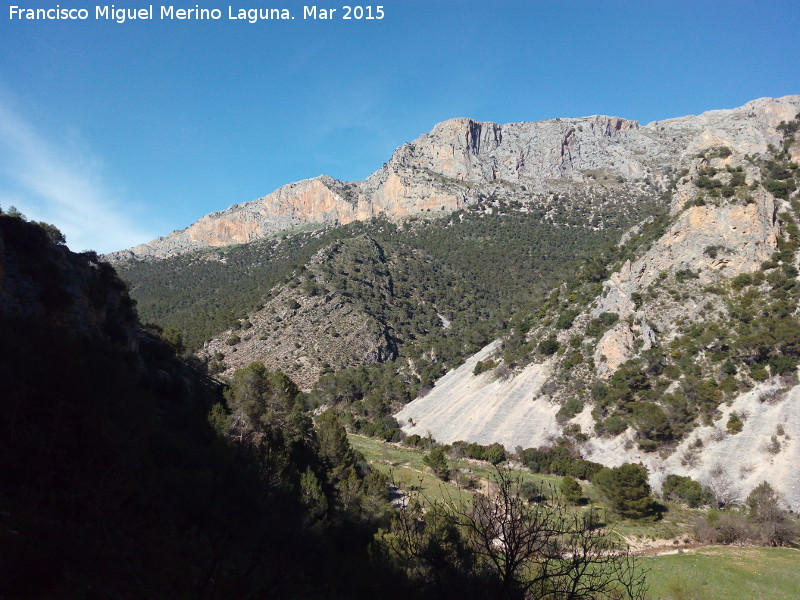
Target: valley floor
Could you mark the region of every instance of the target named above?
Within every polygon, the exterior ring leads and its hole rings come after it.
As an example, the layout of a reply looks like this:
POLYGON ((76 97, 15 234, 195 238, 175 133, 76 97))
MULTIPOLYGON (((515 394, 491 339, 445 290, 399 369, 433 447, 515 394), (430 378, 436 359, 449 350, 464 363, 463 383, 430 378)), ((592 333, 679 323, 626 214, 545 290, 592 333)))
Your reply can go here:
MULTIPOLYGON (((669 503, 669 510, 661 521, 649 523, 622 520, 608 523, 608 531, 629 545, 647 574, 652 600, 794 600, 800 596, 800 548, 771 548, 751 546, 709 546, 698 543, 692 535, 692 522, 702 512, 669 503)), ((413 489, 431 501, 456 501, 469 498, 470 492, 436 478, 422 462, 424 451, 353 434, 348 436, 352 446, 363 454, 374 467, 390 476, 399 489, 413 489)), ((475 477, 480 489, 491 476, 494 467, 485 462, 463 459, 451 462, 452 468, 475 477)), ((537 474, 521 468, 522 481, 531 481, 555 489, 561 477, 537 474)), ((592 484, 583 484, 584 491, 593 505, 598 500, 592 484)))
POLYGON ((768 599, 773 600, 794 600, 800 596, 800 551, 796 548, 775 548, 728 546, 709 546, 668 555, 641 558, 641 563, 648 571, 651 597, 655 599, 740 600, 768 599))

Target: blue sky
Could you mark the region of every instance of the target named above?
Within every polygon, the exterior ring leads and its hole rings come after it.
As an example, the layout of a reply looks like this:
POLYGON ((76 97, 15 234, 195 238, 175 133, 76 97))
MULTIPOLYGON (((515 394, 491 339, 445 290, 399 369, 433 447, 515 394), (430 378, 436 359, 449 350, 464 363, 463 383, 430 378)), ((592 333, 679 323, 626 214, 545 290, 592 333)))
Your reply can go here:
MULTIPOLYGON (((325 173, 344 180, 361 180, 383 164, 396 147, 431 129, 439 121, 462 115, 501 123, 606 113, 646 122, 721 108, 732 108, 758 97, 800 93, 800 7, 797 2, 631 2, 383 0, 383 21, 303 21, 301 2, 270 0, 173 2, 174 6, 222 8, 222 21, 10 21, 8 7, 93 7, 107 0, 1 0, 0 7, 0 207, 15 205, 31 218, 53 222, 65 231, 71 249, 107 251, 124 248, 187 226, 202 215, 263 196, 283 184, 325 173), (227 20, 227 6, 238 8, 289 7, 295 20, 254 23, 227 20)), ((116 7, 139 8, 150 4, 142 0, 117 0, 116 7)), ((341 3, 317 2, 318 7, 342 7, 341 3)))

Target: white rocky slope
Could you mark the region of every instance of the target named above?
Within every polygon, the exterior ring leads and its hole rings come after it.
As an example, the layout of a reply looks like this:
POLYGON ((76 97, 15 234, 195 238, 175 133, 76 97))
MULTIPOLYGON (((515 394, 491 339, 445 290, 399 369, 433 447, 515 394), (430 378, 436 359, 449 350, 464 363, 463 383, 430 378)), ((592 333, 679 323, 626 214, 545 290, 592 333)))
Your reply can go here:
POLYGON ((500 342, 494 342, 470 358, 462 365, 443 376, 429 393, 407 405, 395 416, 408 434, 426 435, 430 432, 438 442, 449 443, 458 440, 467 440, 485 444, 500 442, 509 448, 538 446, 544 444, 559 432, 554 416, 559 406, 537 396, 548 375, 547 366, 532 364, 514 377, 504 380, 497 379, 492 371, 476 376, 472 374, 477 362, 484 360, 496 352, 500 342))
MULTIPOLYGON (((628 462, 642 463, 649 468, 651 485, 658 489, 667 474, 686 475, 712 487, 716 494, 731 501, 742 501, 755 486, 767 479, 779 492, 791 509, 800 510, 800 385, 782 391, 779 381, 773 380, 737 397, 731 404, 720 406, 721 415, 712 426, 699 427, 668 456, 638 450, 631 430, 613 438, 592 437, 580 447, 584 458, 609 466, 616 466, 628 462), (736 435, 727 434, 725 425, 732 410, 745 417, 743 430, 736 435), (784 434, 777 435, 780 426, 784 434)), ((559 425, 554 417, 561 405, 549 401, 542 391, 550 367, 549 363, 529 365, 513 378, 498 380, 492 371, 473 376, 475 364, 492 356, 498 348, 498 342, 494 342, 440 379, 428 394, 409 403, 395 416, 406 434, 431 435, 439 442, 446 443, 462 440, 484 444, 501 442, 507 449, 550 446, 568 423, 580 424, 584 432, 592 432, 593 424, 590 406, 566 424, 559 425)))
POLYGON ((127 250, 107 255, 110 260, 166 257, 201 248, 248 242, 282 230, 309 224, 343 224, 380 215, 395 220, 418 214, 447 214, 495 194, 524 203, 539 202, 555 193, 584 193, 623 196, 665 190, 674 176, 701 149, 725 144, 742 153, 763 153, 769 144, 780 140, 774 126, 782 120, 791 120, 800 109, 800 95, 777 99, 761 98, 738 108, 655 122, 641 128, 637 122, 614 117, 596 116, 502 125, 462 118, 441 122, 430 132, 400 147, 382 168, 362 182, 345 183, 325 175, 281 187, 265 197, 204 216, 190 227, 127 250))
MULTIPOLYGON (((507 448, 549 446, 569 423, 559 424, 554 417, 565 397, 579 397, 587 407, 573 420, 589 438, 579 449, 584 457, 612 467, 625 462, 641 462, 649 468, 652 483, 657 489, 667 474, 687 475, 712 487, 719 499, 742 500, 761 480, 772 482, 792 508, 800 509, 800 388, 795 377, 775 377, 760 383, 753 378, 747 393, 728 392, 727 401, 719 406, 713 425, 694 428, 675 448, 663 445, 658 452, 642 452, 632 426, 615 438, 595 436, 589 383, 606 381, 625 362, 653 348, 664 352, 666 362, 680 359, 689 346, 680 339, 692 324, 712 327, 732 345, 736 343, 735 331, 725 326, 738 318, 730 312, 742 295, 729 291, 732 278, 741 274, 766 278, 762 265, 769 260, 791 228, 781 213, 794 211, 796 205, 772 195, 765 187, 757 156, 766 154, 770 145, 782 147, 783 138, 775 127, 782 121, 792 121, 800 110, 800 97, 776 101, 763 100, 748 104, 749 110, 723 111, 651 125, 660 131, 690 129, 694 154, 684 156, 672 206, 673 218, 663 235, 635 260, 626 262, 603 284, 603 292, 564 330, 545 323, 529 334, 533 340, 555 335, 562 347, 580 351, 579 367, 561 371, 558 357, 527 366, 509 379, 497 379, 493 371, 474 376, 475 364, 492 356, 499 344, 492 344, 440 380, 429 394, 407 405, 396 417, 407 433, 430 434, 443 443, 461 439, 483 443, 502 442, 507 448), (727 185, 735 175, 741 179, 729 196, 710 196, 699 183, 706 173, 727 185), (618 320, 602 334, 589 334, 588 322, 605 314, 618 320), (731 411, 745 417, 741 433, 729 434, 726 425, 731 411), (695 129, 698 121, 707 127, 698 135, 695 129)), ((718 363, 708 360, 715 347, 714 335, 699 344, 691 358, 705 370, 695 376, 721 384, 718 363)), ((751 291, 768 312, 772 284, 758 284, 751 291)), ((686 379, 686 372, 680 370, 664 393, 675 391, 686 379)), ((797 163, 800 145, 787 139, 789 161, 797 163)), ((560 296, 560 310, 571 308, 568 297, 560 296)))

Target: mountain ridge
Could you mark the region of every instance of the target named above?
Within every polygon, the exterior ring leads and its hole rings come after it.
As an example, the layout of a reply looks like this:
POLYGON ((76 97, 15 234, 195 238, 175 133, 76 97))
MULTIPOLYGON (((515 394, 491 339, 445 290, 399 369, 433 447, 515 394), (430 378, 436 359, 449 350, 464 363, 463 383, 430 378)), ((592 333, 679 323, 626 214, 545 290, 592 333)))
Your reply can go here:
POLYGON ((709 111, 697 116, 676 117, 643 125, 626 119, 599 115, 500 125, 462 117, 439 122, 430 132, 400 146, 380 169, 360 182, 344 182, 326 175, 286 184, 266 196, 206 215, 188 227, 126 250, 111 253, 104 257, 113 262, 170 257, 198 249, 244 243, 299 226, 341 225, 378 216, 397 221, 416 215, 445 214, 473 205, 488 196, 499 193, 523 203, 540 202, 555 192, 580 188, 599 193, 624 190, 632 196, 646 190, 666 190, 673 175, 697 151, 716 145, 729 145, 743 152, 764 153, 769 143, 778 143, 777 123, 790 120, 800 108, 800 95, 757 99, 737 108, 709 111))
POLYGON ((610 465, 639 461, 649 467, 651 483, 657 488, 669 472, 690 477, 709 487, 721 504, 742 503, 748 491, 762 481, 770 481, 792 508, 800 507, 800 444, 800 379, 800 333, 798 271, 800 200, 797 193, 800 112, 776 129, 782 135, 760 155, 745 154, 740 147, 713 146, 695 155, 676 180, 671 201, 671 217, 651 245, 620 264, 595 288, 556 287, 542 307, 527 317, 528 325, 479 351, 436 383, 431 392, 404 406, 395 416, 407 434, 430 433, 444 443, 459 440, 527 446, 563 445, 581 456, 610 465))
MULTIPOLYGON (((177 255, 164 260, 121 262, 118 267, 150 319, 192 333, 191 348, 223 378, 254 360, 285 371, 320 404, 340 409, 354 431, 396 440, 405 432, 485 442, 565 444, 576 456, 610 452, 611 458, 658 465, 669 460, 670 469, 716 487, 721 504, 732 498, 736 473, 710 469, 725 452, 756 445, 755 467, 737 462, 741 482, 768 476, 773 464, 781 474, 775 485, 796 506, 800 493, 791 484, 800 423, 784 416, 794 414, 800 347, 798 264, 800 200, 797 195, 799 95, 776 99, 759 99, 738 108, 640 125, 615 118, 595 117, 503 126, 453 118, 398 149, 386 166, 362 182, 349 185, 329 178, 289 185, 271 201, 286 202, 284 217, 300 204, 322 210, 314 186, 343 201, 349 214, 375 207, 358 194, 370 189, 376 199, 395 188, 395 209, 432 202, 431 190, 464 206, 451 213, 443 203, 430 212, 385 214, 343 226, 272 236, 256 242, 177 255), (229 315, 198 332, 196 305, 209 315, 225 307, 229 315), (447 383, 458 370, 469 391, 448 393, 447 383), (259 269, 276 259, 282 264, 266 277, 259 269), (246 293, 246 302, 224 303, 235 293, 246 293), (416 407, 434 403, 437 416, 416 407), (305 192, 307 204, 292 202, 305 192), (472 425, 450 431, 464 420, 472 425)), ((234 207, 229 218, 249 209, 254 224, 264 205, 257 202, 234 207)), ((660 483, 660 471, 651 472, 652 484, 660 483)))

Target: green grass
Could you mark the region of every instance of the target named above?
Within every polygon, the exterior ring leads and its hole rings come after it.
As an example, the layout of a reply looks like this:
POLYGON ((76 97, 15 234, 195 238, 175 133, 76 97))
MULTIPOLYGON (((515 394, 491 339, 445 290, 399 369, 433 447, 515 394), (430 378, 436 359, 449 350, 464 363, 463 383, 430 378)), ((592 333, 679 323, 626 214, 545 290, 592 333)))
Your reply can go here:
POLYGON ((429 500, 441 501, 460 500, 469 501, 470 493, 442 480, 438 479, 423 463, 424 452, 383 442, 378 439, 349 434, 348 437, 352 447, 362 453, 370 464, 381 472, 388 475, 399 488, 407 490, 412 489, 419 491, 421 495, 429 500))
MULTIPOLYGON (((350 443, 356 450, 360 451, 373 466, 382 472, 391 475, 400 488, 420 487, 423 495, 439 500, 448 500, 447 496, 468 500, 469 494, 452 483, 446 483, 436 478, 423 462, 426 450, 406 447, 377 439, 353 434, 349 434, 350 443)), ((612 533, 620 539, 633 538, 670 539, 679 536, 690 536, 693 522, 699 512, 674 503, 666 503, 669 509, 662 520, 655 522, 645 522, 620 519, 606 507, 603 500, 591 483, 581 482, 584 495, 589 501, 589 505, 600 511, 601 520, 607 523, 612 533)), ((470 474, 484 482, 493 480, 494 467, 486 462, 466 459, 460 460, 448 459, 451 469, 468 470, 470 474)), ((562 476, 534 473, 523 467, 518 472, 523 482, 532 482, 541 487, 546 495, 557 494, 562 476)))
MULTIPOLYGON (((425 497, 431 500, 442 501, 460 500, 470 502, 471 492, 458 487, 454 482, 444 482, 433 475, 431 470, 424 465, 423 458, 427 451, 384 442, 376 438, 371 438, 353 434, 348 434, 351 446, 363 454, 368 462, 381 472, 391 476, 400 489, 417 489, 425 497)), ((450 467, 476 477, 480 486, 494 478, 495 468, 487 462, 467 459, 456 460, 448 459, 450 467)), ((558 493, 558 486, 562 478, 554 475, 535 474, 526 469, 522 469, 518 472, 522 482, 532 482, 541 487, 546 495, 558 493)))
POLYGON ((692 509, 677 503, 659 501, 668 508, 659 521, 641 521, 622 519, 609 512, 607 514, 609 526, 617 533, 624 537, 660 540, 679 538, 686 539, 693 537, 694 523, 705 514, 704 510, 692 509))
MULTIPOLYGON (((449 496, 469 501, 469 494, 452 483, 446 483, 436 478, 423 462, 423 458, 427 451, 384 442, 379 439, 349 434, 350 443, 357 450, 379 471, 391 475, 399 488, 419 487, 423 495, 438 500, 447 500, 449 496)), ((692 524, 699 512, 674 503, 666 503, 669 509, 662 520, 655 522, 644 522, 619 519, 608 509, 592 484, 581 482, 585 497, 589 498, 589 505, 600 511, 601 520, 607 523, 612 533, 622 541, 633 538, 670 539, 680 536, 691 536, 692 524)), ((493 480, 494 468, 487 462, 471 460, 450 460, 450 468, 467 470, 475 477, 484 481, 493 480)), ((554 475, 535 474, 524 468, 518 471, 523 482, 530 481, 542 487, 546 495, 557 494, 562 477, 554 475)))
MULTIPOLYGON (((648 570, 651 599, 657 600, 800 600, 800 553, 799 549, 723 546, 711 546, 679 554, 640 558, 641 566, 648 570)), ((422 461, 425 451, 383 442, 379 440, 350 434, 350 443, 377 469, 392 476, 401 488, 419 487, 423 497, 433 501, 469 501, 470 493, 435 477, 422 461)), ((667 502, 668 511, 659 522, 619 520, 605 510, 601 514, 608 518, 608 531, 621 539, 632 538, 669 539, 677 537, 691 538, 692 522, 704 512, 667 502)), ((493 467, 487 463, 469 460, 450 460, 451 468, 468 468, 474 476, 485 481, 492 479, 493 467)), ((534 474, 523 468, 520 472, 523 481, 533 481, 542 486, 557 489, 562 477, 534 474)), ((591 484, 581 483, 585 494, 595 506, 603 504, 591 484)))
POLYGON ((800 550, 787 548, 740 547, 732 546, 715 546, 698 549, 689 553, 640 558, 643 567, 650 570, 648 576, 651 597, 655 599, 688 600, 794 600, 800 597, 800 550))

